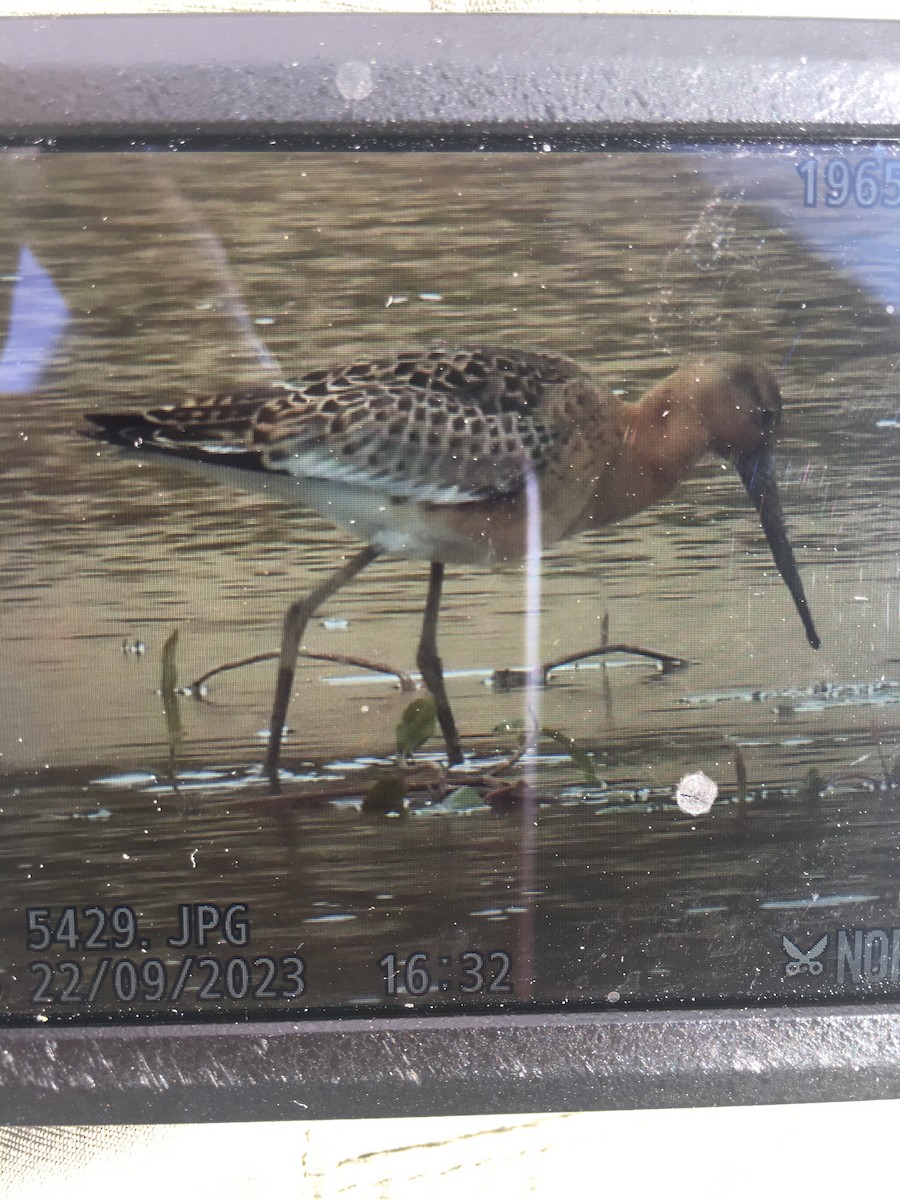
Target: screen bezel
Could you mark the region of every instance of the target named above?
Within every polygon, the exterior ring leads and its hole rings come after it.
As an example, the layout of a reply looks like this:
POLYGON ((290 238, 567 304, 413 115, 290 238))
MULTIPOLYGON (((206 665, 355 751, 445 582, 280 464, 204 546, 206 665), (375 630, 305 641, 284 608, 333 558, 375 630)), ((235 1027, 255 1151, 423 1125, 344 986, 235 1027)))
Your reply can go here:
MULTIPOLYGON (((900 23, 876 22, 644 17, 269 15, 3 19, 0 23, 0 144, 58 149, 129 149, 138 141, 162 149, 278 146, 359 151, 374 149, 600 149, 627 144, 663 146, 672 142, 896 137, 900 129, 900 23), (358 93, 349 99, 336 84, 339 68, 350 61, 358 93)), ((5 1026, 0 1033, 0 1122, 33 1124, 408 1116, 889 1098, 900 1095, 900 1005, 864 1003, 825 1008, 528 1014, 382 1016, 196 1024, 5 1026)))

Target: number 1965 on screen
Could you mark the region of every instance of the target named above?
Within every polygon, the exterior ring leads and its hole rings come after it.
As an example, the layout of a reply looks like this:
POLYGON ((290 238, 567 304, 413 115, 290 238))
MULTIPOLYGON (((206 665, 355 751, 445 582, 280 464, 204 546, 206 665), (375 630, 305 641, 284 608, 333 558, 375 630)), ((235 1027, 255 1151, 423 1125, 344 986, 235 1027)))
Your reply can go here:
POLYGON ((829 208, 856 207, 864 209, 879 207, 900 209, 900 159, 865 157, 854 163, 841 156, 817 157, 813 156, 798 164, 796 169, 803 183, 803 206, 809 208, 822 204, 829 208))

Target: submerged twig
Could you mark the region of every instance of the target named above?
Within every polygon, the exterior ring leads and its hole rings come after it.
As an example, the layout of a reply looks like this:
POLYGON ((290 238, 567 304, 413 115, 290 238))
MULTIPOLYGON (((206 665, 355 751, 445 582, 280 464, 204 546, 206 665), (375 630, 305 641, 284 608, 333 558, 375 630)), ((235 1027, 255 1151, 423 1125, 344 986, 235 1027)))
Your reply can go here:
POLYGON ((414 693, 417 689, 415 681, 409 674, 388 664, 352 656, 329 652, 320 652, 300 651, 300 656, 308 659, 356 667, 375 673, 390 675, 394 676, 398 681, 402 693, 414 693))
MULTIPOLYGON (((401 692, 408 693, 416 692, 416 685, 411 676, 401 670, 377 661, 364 659, 349 655, 327 652, 313 652, 301 650, 298 657, 356 667, 375 673, 391 675, 397 678, 401 692)), ((219 674, 267 661, 273 661, 279 658, 279 652, 266 652, 219 665, 197 678, 190 686, 190 690, 198 699, 203 697, 198 693, 210 679, 219 674)))
POLYGON ((546 663, 541 668, 543 678, 542 682, 546 683, 548 675, 555 669, 593 657, 601 657, 616 653, 624 653, 658 662, 663 673, 684 668, 689 665, 688 660, 675 656, 624 643, 611 644, 605 641, 602 645, 583 652, 546 663))
MULTIPOLYGON (((399 779, 406 793, 430 793, 437 801, 463 786, 483 787, 486 791, 496 790, 502 777, 516 765, 528 748, 523 740, 518 748, 504 760, 490 767, 467 770, 456 768, 451 771, 445 766, 437 763, 408 761, 376 776, 363 795, 370 795, 373 787, 378 786, 380 780, 392 779, 391 796, 399 779)), ((282 793, 289 799, 300 801, 317 801, 348 796, 347 781, 330 782, 325 779, 319 783, 304 782, 302 794, 292 797, 289 790, 282 793)), ((290 780, 285 782, 285 788, 290 789, 290 780)))
POLYGON ((619 653, 648 659, 658 663, 663 674, 688 667, 689 662, 685 659, 629 644, 604 642, 604 644, 574 655, 570 655, 544 663, 536 672, 530 673, 526 670, 512 669, 496 669, 491 676, 491 684, 499 690, 509 690, 527 686, 532 683, 542 686, 548 685, 550 674, 556 669, 588 659, 619 653))

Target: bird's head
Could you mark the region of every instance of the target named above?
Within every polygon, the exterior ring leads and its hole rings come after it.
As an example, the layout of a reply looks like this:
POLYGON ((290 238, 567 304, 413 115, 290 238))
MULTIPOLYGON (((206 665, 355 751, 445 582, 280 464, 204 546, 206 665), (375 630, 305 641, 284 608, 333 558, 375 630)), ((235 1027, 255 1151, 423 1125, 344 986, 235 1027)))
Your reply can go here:
POLYGON ((811 646, 818 649, 819 641, 785 527, 777 486, 774 448, 781 422, 783 399, 774 374, 761 364, 734 355, 715 355, 690 361, 682 366, 664 385, 696 422, 698 440, 702 438, 709 449, 734 465, 757 511, 775 563, 791 594, 811 646))
POLYGON ((717 355, 687 363, 677 372, 683 389, 688 392, 707 433, 709 448, 721 457, 728 458, 765 451, 773 446, 781 424, 783 401, 777 381, 771 371, 762 365, 734 355, 717 355))

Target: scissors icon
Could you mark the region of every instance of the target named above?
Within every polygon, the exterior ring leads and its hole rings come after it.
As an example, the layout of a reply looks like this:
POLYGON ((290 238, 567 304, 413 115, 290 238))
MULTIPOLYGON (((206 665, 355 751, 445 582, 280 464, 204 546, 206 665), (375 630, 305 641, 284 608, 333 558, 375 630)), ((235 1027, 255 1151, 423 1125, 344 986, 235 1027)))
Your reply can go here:
POLYGON ((820 975, 823 970, 823 964, 819 959, 828 944, 828 934, 824 934, 807 952, 803 952, 786 935, 782 935, 782 943, 784 951, 792 961, 785 963, 785 975, 794 976, 807 971, 812 975, 820 975))

